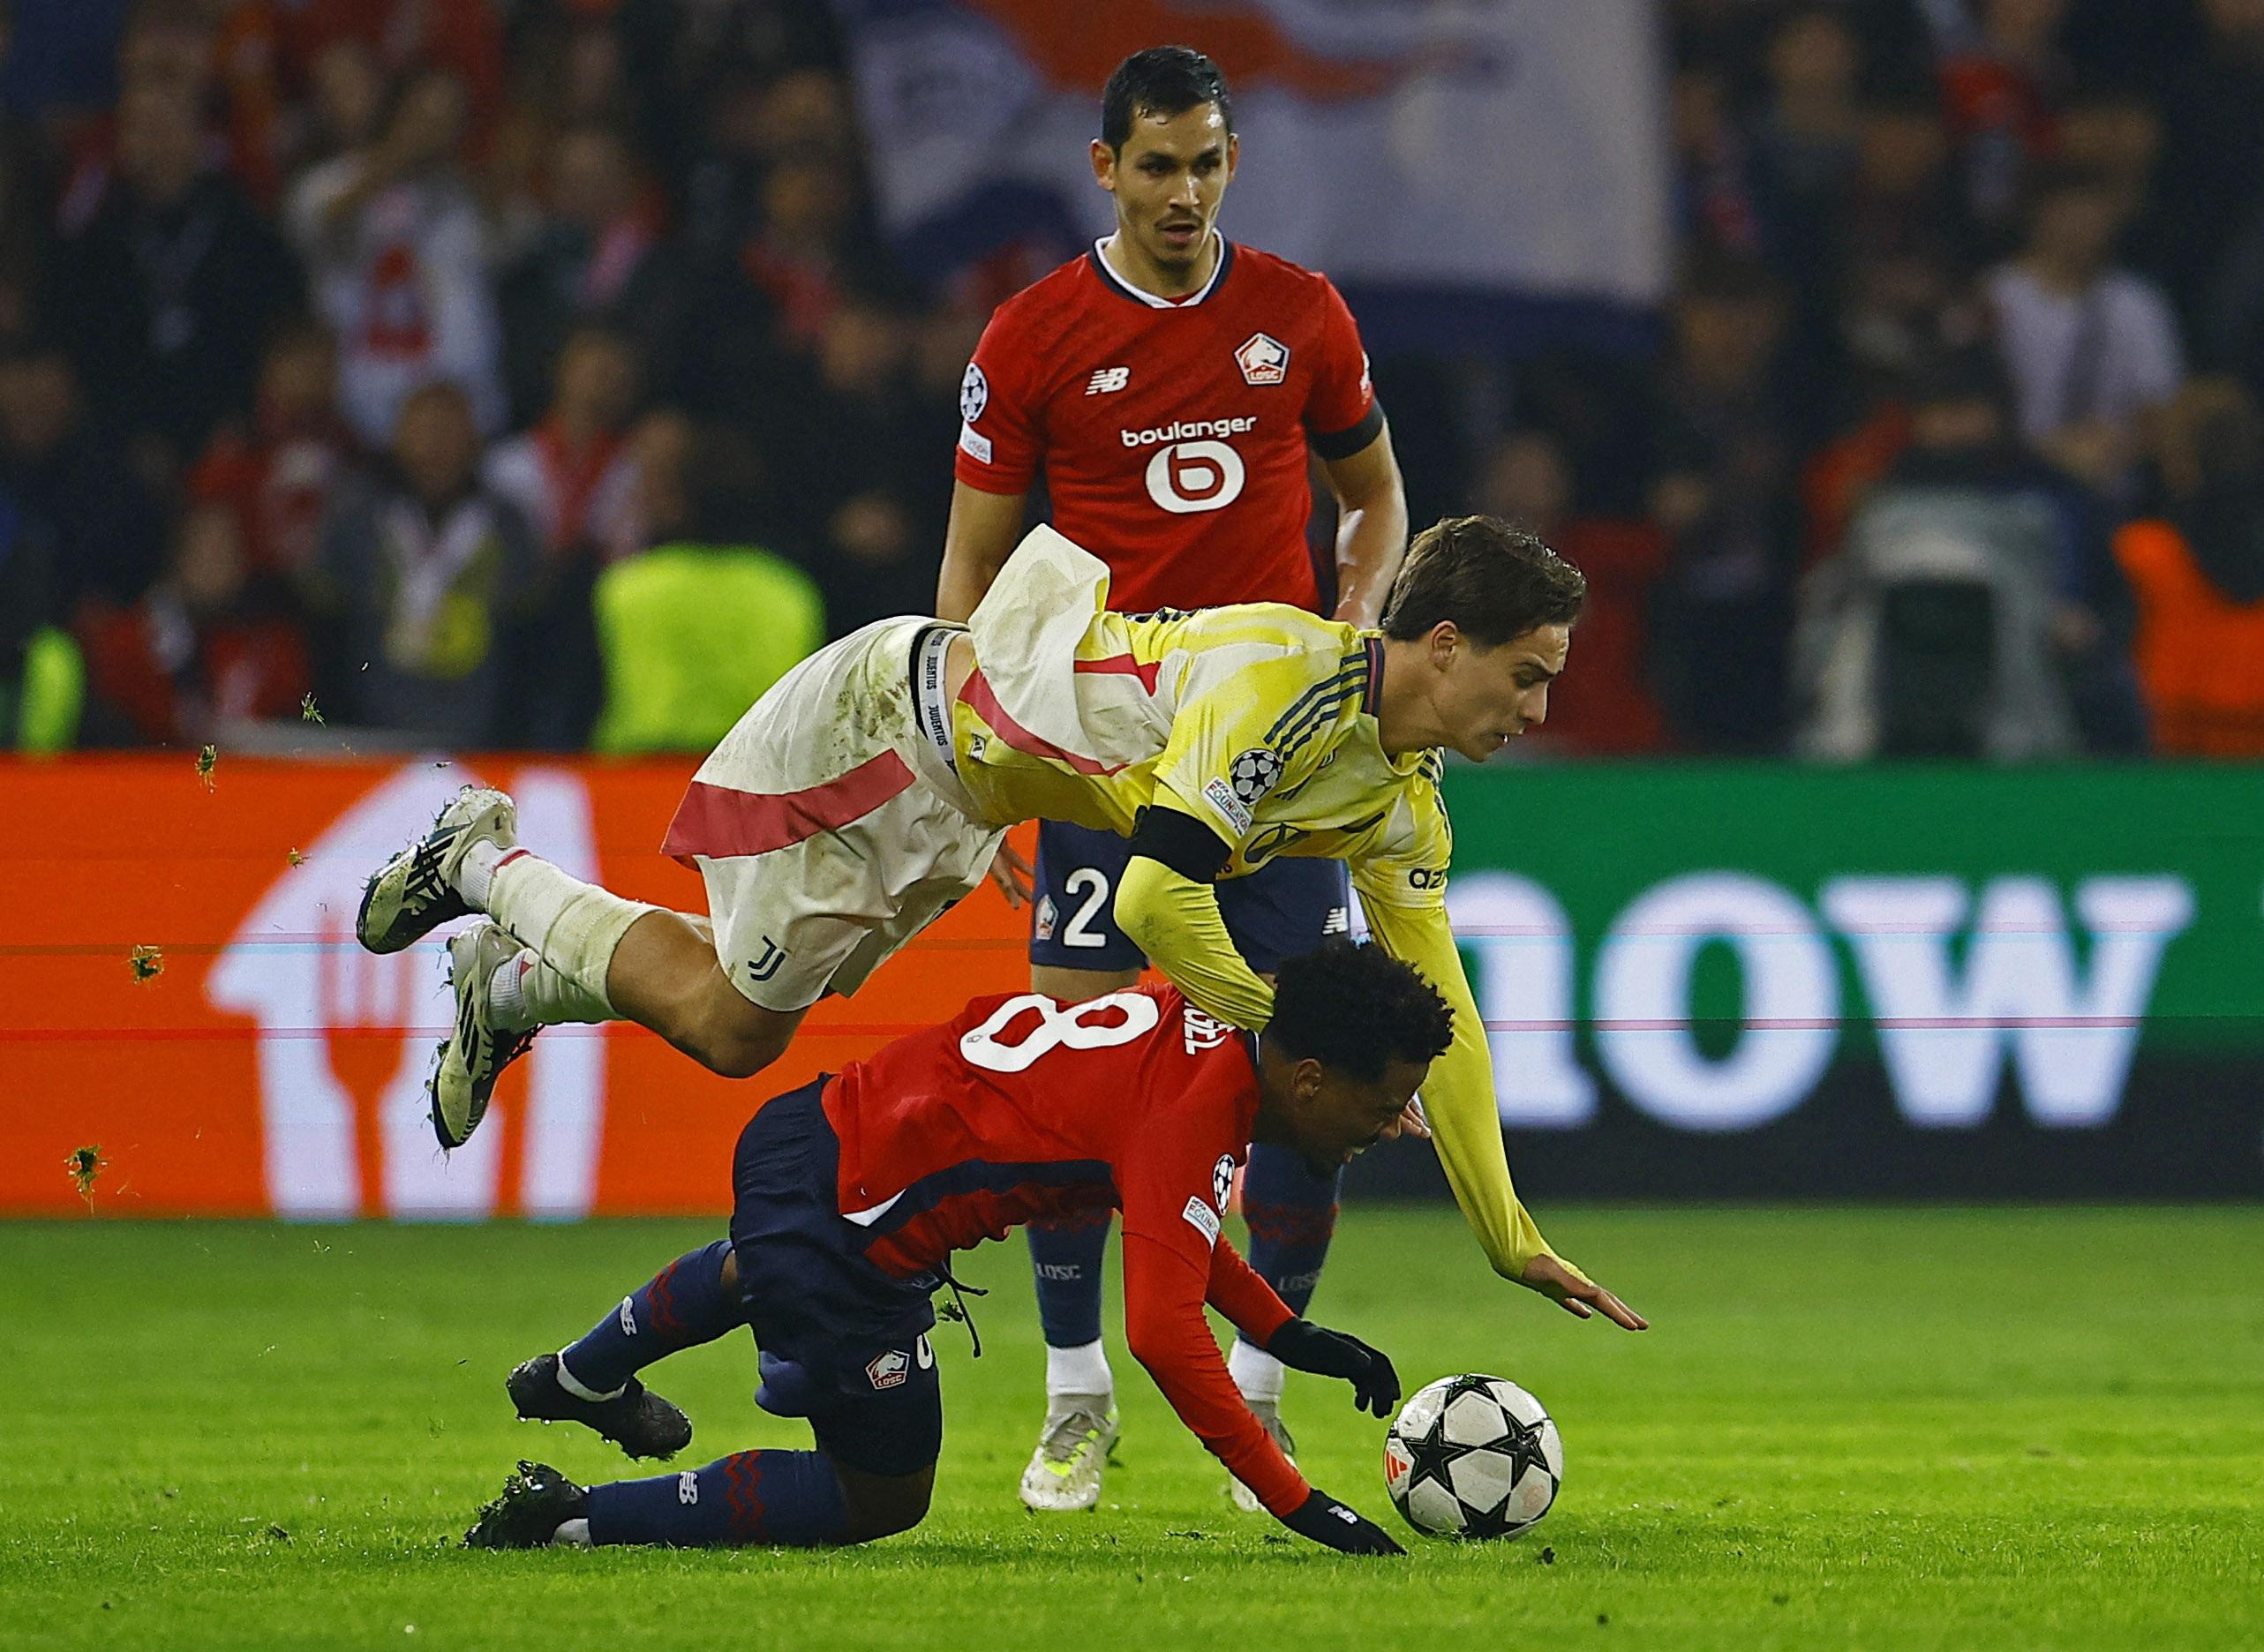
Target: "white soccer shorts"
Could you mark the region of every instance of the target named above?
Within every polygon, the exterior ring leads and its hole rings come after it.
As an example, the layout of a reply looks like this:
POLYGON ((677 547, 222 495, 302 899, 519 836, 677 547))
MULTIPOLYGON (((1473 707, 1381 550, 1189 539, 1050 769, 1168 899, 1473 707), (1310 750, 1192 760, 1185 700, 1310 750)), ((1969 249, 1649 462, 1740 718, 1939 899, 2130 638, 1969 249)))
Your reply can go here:
POLYGON ((827 993, 853 994, 872 971, 986 876, 1004 830, 981 822, 945 756, 921 729, 912 680, 914 642, 936 621, 914 616, 876 621, 804 659, 748 710, 700 767, 670 827, 663 851, 697 867, 705 882, 718 960, 734 986, 756 1005, 783 1012, 804 1009, 827 993))

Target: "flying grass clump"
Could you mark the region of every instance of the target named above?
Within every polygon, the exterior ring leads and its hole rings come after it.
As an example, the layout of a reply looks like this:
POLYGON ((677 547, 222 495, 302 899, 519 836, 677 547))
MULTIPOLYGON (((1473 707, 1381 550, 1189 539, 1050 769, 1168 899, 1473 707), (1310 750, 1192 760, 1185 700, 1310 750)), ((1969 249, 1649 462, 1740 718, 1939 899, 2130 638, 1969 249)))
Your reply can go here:
POLYGON ((65 1161, 66 1171, 79 1196, 86 1202, 90 1214, 94 1208, 92 1194, 96 1182, 108 1163, 97 1144, 79 1146, 67 1155, 65 1161))

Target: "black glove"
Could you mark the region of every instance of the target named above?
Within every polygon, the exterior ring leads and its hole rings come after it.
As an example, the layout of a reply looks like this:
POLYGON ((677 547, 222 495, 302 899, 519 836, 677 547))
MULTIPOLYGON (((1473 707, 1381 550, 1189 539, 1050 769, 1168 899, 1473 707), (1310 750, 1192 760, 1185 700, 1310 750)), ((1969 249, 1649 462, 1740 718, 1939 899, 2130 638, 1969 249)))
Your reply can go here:
POLYGON ((1388 1357, 1353 1337, 1297 1318, 1283 1325, 1266 1345, 1265 1350, 1286 1366, 1307 1372, 1344 1378, 1354 1385, 1357 1406, 1380 1418, 1388 1416, 1400 1400, 1401 1384, 1388 1357))
POLYGON ((1326 1493, 1315 1489, 1297 1509, 1282 1519, 1284 1525, 1300 1536, 1346 1554, 1404 1556, 1405 1551, 1386 1531, 1326 1493))

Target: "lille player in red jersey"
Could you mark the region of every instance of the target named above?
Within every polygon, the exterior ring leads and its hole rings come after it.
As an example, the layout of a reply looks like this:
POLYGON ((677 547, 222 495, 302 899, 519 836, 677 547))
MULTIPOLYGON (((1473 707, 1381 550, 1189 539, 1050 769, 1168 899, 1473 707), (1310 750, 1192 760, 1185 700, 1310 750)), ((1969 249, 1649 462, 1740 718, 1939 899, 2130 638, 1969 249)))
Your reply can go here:
MULTIPOLYGON (((999 307, 963 380, 963 430, 936 613, 965 620, 1021 536, 1027 498, 1042 478, 1054 528, 1109 565, 1109 606, 1128 612, 1272 600, 1317 612, 1325 598, 1307 543, 1311 457, 1318 454, 1340 505, 1333 618, 1373 626, 1406 548, 1406 510, 1400 477, 1353 316, 1327 277, 1222 237, 1214 224, 1239 156, 1229 88, 1215 64, 1190 48, 1162 46, 1132 54, 1110 75, 1090 153, 1095 178, 1115 203, 1116 233, 999 307)), ((1100 1322, 1106 1215, 1081 1225, 1035 1222, 1028 1233, 1048 1355, 1048 1413, 1019 1490, 1031 1509, 1068 1511, 1094 1507, 1117 1425, 1100 1322)), ((1132 848, 1114 834, 1052 821, 1041 824, 1033 890, 1032 988, 1067 1002, 1131 986, 1147 961, 1112 913, 1132 848)), ((1259 972, 1349 927, 1350 893, 1340 862, 1283 857, 1217 890, 1220 915, 1237 951, 1259 972)), ((1253 1266, 1301 1312, 1313 1294, 1334 1230, 1338 1176, 1308 1175, 1291 1156, 1261 1147, 1253 1153, 1244 1194, 1253 1266)), ((1280 1414, 1282 1365, 1244 1340, 1229 1360, 1237 1386, 1284 1450, 1293 1449, 1280 1414)), ((995 879, 1015 897, 1019 860, 1004 852, 995 879)))
POLYGON ((1236 1392, 1204 1312, 1207 1303, 1290 1367, 1350 1380, 1360 1408, 1386 1417, 1401 1392, 1391 1362, 1365 1343, 1299 1318, 1242 1260, 1221 1232, 1233 1176, 1252 1139, 1283 1145, 1320 1167, 1337 1167, 1389 1132, 1451 1034, 1452 1011, 1418 972, 1377 948, 1339 941, 1281 965, 1274 1017, 1259 1036, 1214 1021, 1169 986, 1135 987, 1066 1007, 1038 994, 979 997, 952 1019, 763 1106, 741 1135, 734 1157, 732 1236, 673 1262, 568 1348, 519 1366, 508 1385, 521 1417, 584 1422, 635 1455, 667 1455, 690 1442, 689 1422, 634 1375, 665 1355, 749 1325, 761 1348, 761 1407, 811 1422, 817 1450, 736 1452, 700 1469, 583 1489, 545 1465, 523 1462, 465 1539, 479 1548, 633 1543, 817 1545, 867 1541, 910 1528, 928 1512, 943 1430, 931 1293, 951 1287, 950 1256, 1037 1218, 1114 1208, 1123 1212, 1127 1333, 1132 1348, 1188 1428, 1292 1531, 1347 1553, 1401 1553, 1388 1535, 1305 1481, 1236 1392))

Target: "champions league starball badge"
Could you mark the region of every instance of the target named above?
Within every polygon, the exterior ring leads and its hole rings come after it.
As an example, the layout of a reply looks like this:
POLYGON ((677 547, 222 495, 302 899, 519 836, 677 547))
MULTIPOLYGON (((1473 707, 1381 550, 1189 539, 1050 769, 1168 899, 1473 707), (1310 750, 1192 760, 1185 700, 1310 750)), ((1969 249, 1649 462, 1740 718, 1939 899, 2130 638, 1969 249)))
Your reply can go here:
POLYGON ((1237 799, 1246 807, 1254 805, 1276 784, 1283 770, 1282 758, 1275 752, 1267 748, 1252 748, 1237 755, 1230 764, 1229 777, 1237 799))

